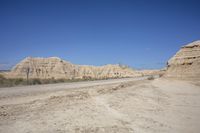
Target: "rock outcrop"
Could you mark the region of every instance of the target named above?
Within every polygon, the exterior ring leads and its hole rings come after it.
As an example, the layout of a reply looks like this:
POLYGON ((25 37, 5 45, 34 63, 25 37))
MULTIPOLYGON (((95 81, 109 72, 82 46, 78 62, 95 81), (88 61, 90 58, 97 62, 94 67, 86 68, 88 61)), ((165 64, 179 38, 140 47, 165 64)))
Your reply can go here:
POLYGON ((90 79, 101 79, 108 78, 127 77, 131 77, 140 76, 141 74, 137 72, 130 68, 124 66, 118 65, 114 65, 96 66, 76 65, 56 57, 44 58, 35 58, 27 57, 19 63, 14 67, 13 67, 11 71, 4 75, 9 78, 33 78, 48 79, 52 78, 59 79, 81 79, 85 78, 90 79))
POLYGON ((167 71, 165 75, 167 77, 171 77, 185 79, 183 78, 192 79, 200 79, 200 41, 196 41, 184 46, 177 52, 175 56, 174 56, 168 61, 167 66, 167 71))
POLYGON ((74 72, 75 66, 69 62, 62 60, 61 59, 56 57, 44 58, 35 58, 27 57, 15 66, 12 69, 7 75, 7 77, 12 78, 12 77, 17 78, 27 78, 27 76, 30 78, 39 78, 43 79, 52 78, 64 78, 69 77, 67 78, 72 78, 72 73, 74 72))
POLYGON ((109 78, 126 77, 133 77, 140 76, 141 74, 128 67, 124 66, 117 65, 113 65, 97 66, 91 66, 81 65, 83 66, 78 66, 78 78, 84 77, 100 79, 103 78, 109 78))

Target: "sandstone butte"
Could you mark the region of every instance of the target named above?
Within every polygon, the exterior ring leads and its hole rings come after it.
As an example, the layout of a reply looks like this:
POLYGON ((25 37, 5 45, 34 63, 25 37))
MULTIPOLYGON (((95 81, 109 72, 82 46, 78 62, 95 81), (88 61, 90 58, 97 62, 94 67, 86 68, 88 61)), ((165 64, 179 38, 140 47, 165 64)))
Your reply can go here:
POLYGON ((131 77, 133 77, 140 76, 141 74, 134 70, 128 67, 121 65, 113 65, 97 66, 77 65, 71 63, 67 61, 61 59, 57 57, 43 58, 37 58, 27 57, 11 69, 12 70, 4 75, 8 78, 27 78, 27 76, 30 78, 51 79, 49 78, 60 79, 81 79, 85 78, 90 79, 90 78, 95 79, 114 78, 131 77))
POLYGON ((182 47, 168 62, 167 65, 167 70, 165 76, 166 77, 176 78, 183 79, 200 79, 200 41, 195 41, 191 43, 182 47))

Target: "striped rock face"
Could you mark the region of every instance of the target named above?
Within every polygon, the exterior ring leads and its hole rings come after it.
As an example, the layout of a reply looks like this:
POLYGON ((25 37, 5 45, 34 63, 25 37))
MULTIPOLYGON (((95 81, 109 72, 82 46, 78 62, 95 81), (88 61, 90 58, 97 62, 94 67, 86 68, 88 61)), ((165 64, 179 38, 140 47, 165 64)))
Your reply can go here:
POLYGON ((168 62, 167 71, 165 75, 167 77, 181 78, 192 79, 200 79, 200 41, 196 41, 182 47, 176 54, 176 55, 171 58, 168 62))
POLYGON ((43 58, 35 58, 27 57, 19 63, 14 67, 13 67, 11 71, 5 74, 5 77, 10 78, 28 78, 33 78, 48 79, 52 78, 57 79, 85 79, 99 79, 108 78, 127 77, 133 77, 140 76, 141 74, 134 70, 130 68, 125 66, 115 65, 95 66, 77 65, 76 65, 61 59, 57 57, 43 58))
POLYGON ((118 78, 127 77, 135 77, 140 76, 142 75, 138 72, 128 67, 124 66, 117 65, 113 65, 109 64, 110 65, 98 66, 93 66, 81 65, 77 66, 78 70, 77 77, 80 78, 85 77, 98 79, 107 78, 115 78, 120 77, 118 78))
POLYGON ((44 58, 35 58, 27 57, 12 68, 11 73, 10 71, 7 75, 8 78, 27 78, 28 75, 30 79, 31 78, 38 78, 42 79, 55 78, 67 78, 65 77, 71 78, 75 67, 74 66, 74 65, 68 62, 56 57, 44 58))

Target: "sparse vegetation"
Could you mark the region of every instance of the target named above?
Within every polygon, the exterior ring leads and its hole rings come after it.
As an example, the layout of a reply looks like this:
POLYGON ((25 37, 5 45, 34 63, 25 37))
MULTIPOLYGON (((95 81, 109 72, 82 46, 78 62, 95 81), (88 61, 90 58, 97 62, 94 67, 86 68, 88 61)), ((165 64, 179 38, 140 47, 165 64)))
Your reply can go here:
POLYGON ((146 79, 150 80, 154 80, 155 79, 154 76, 150 76, 146 79))
POLYGON ((7 87, 19 85, 25 85, 26 84, 26 80, 20 78, 10 79, 5 78, 3 75, 0 75, 0 87, 7 87))
MULTIPOLYGON (((0 87, 9 87, 16 86, 31 85, 49 84, 60 83, 68 83, 72 82, 87 81, 102 80, 107 80, 108 78, 95 79, 88 76, 83 77, 83 79, 57 79, 53 78, 47 79, 31 78, 30 78, 27 83, 27 79, 19 78, 6 78, 2 75, 0 75, 0 87)), ((111 79, 110 77, 109 79, 111 79)))

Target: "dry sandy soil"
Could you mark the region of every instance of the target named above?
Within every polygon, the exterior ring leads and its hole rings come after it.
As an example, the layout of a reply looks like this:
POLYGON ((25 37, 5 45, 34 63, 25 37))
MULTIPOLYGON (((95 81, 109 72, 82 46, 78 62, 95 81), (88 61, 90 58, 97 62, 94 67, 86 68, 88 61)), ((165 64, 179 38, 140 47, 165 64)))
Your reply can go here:
POLYGON ((191 83, 191 82, 166 79, 162 79, 148 80, 140 78, 138 79, 123 79, 102 81, 98 81, 75 83, 56 84, 50 85, 30 86, 6 88, 0 88, 0 132, 3 133, 78 133, 94 133, 129 133, 127 132, 136 133, 199 133, 200 129, 200 84, 196 82, 191 83))

